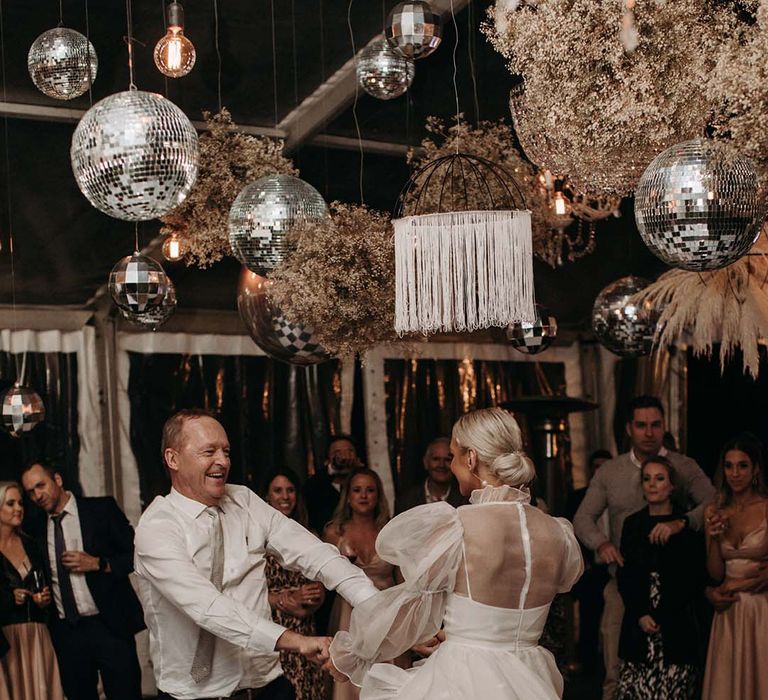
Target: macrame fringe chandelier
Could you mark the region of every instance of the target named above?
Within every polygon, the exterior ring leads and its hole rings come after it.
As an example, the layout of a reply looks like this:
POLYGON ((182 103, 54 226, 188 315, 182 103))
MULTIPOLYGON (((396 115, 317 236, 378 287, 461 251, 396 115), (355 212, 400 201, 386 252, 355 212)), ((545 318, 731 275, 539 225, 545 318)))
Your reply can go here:
POLYGON ((401 193, 395 213, 396 312, 395 329, 399 334, 469 331, 495 326, 505 327, 514 322, 533 322, 536 316, 534 300, 531 217, 520 188, 511 176, 497 165, 476 156, 457 153, 430 161, 412 176, 401 193))

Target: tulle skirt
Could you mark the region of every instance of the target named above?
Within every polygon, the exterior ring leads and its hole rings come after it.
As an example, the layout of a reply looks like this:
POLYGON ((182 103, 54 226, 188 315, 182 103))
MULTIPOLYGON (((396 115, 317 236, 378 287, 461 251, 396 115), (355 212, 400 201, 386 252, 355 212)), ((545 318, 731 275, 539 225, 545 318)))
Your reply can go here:
POLYGON ((43 623, 30 622, 4 626, 2 629, 11 649, 0 661, 0 700, 64 700, 57 662, 47 627, 43 623))

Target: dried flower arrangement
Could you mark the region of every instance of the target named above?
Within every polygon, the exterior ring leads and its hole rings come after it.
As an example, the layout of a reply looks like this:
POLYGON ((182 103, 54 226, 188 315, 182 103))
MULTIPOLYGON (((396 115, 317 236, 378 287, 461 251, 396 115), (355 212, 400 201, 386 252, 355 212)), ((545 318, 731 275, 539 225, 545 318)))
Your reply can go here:
POLYGON ((328 351, 338 355, 361 353, 376 344, 398 340, 393 327, 395 282, 394 249, 389 216, 360 205, 335 202, 330 205, 331 216, 321 222, 304 227, 294 232, 297 248, 269 275, 272 283, 269 293, 286 315, 313 327, 317 338, 328 351))
POLYGON ((199 172, 196 185, 183 203, 161 219, 163 223, 162 234, 175 234, 184 242, 187 252, 186 262, 204 268, 231 253, 228 237, 228 218, 230 207, 239 193, 246 184, 264 176, 279 173, 298 174, 290 159, 283 156, 283 142, 271 138, 248 135, 238 131, 228 111, 224 109, 216 114, 203 112, 209 130, 199 138, 199 172))

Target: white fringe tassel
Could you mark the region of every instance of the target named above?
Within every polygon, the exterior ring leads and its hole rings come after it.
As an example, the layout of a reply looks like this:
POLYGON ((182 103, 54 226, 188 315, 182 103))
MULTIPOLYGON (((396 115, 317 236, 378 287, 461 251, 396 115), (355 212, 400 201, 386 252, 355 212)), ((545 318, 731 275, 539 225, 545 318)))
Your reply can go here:
POLYGON ((523 321, 531 322, 535 319, 531 219, 529 211, 467 211, 404 217, 393 222, 395 234, 396 278, 395 331, 402 335, 409 332, 432 333, 442 331, 469 331, 523 321))

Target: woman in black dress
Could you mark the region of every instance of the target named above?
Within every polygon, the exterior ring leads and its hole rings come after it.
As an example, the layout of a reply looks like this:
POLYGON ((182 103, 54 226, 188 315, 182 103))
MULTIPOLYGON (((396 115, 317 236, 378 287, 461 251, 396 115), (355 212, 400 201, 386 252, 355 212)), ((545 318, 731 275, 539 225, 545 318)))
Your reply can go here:
POLYGON ((699 534, 685 528, 665 543, 651 541, 650 533, 658 523, 684 518, 684 511, 672 502, 676 479, 674 467, 666 458, 658 456, 645 461, 641 469, 642 488, 648 506, 626 518, 622 529, 621 548, 624 564, 617 572, 617 582, 625 607, 620 642, 619 655, 622 660, 617 696, 618 700, 689 700, 696 690, 698 650, 695 617, 693 611, 694 602, 701 594, 705 580, 704 573, 703 542, 699 534))

